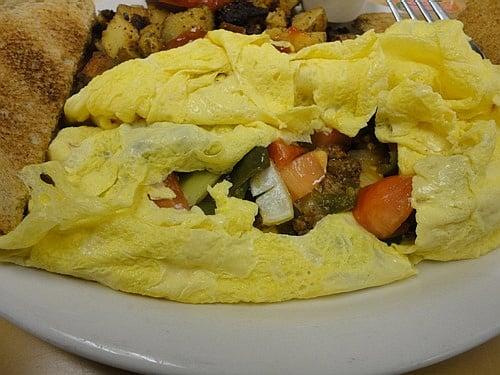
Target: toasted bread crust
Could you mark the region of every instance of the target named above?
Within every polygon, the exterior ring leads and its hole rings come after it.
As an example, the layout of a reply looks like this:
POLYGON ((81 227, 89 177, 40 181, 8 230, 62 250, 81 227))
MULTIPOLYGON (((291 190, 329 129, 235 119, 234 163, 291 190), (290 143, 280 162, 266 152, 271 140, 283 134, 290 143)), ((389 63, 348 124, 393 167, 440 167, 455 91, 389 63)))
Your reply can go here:
POLYGON ((500 64, 500 39, 498 35, 500 28, 500 2, 497 0, 466 0, 466 9, 457 18, 464 23, 464 31, 473 38, 475 42, 479 45, 486 56, 493 64, 500 64))
POLYGON ((0 231, 5 233, 13 229, 22 219, 27 200, 28 192, 17 176, 19 171, 27 165, 44 161, 44 156, 57 125, 65 100, 70 94, 73 81, 91 34, 91 30, 95 12, 92 0, 46 0, 41 2, 29 1, 3 7, 0 4, 0 164, 3 176, 0 180, 0 231))

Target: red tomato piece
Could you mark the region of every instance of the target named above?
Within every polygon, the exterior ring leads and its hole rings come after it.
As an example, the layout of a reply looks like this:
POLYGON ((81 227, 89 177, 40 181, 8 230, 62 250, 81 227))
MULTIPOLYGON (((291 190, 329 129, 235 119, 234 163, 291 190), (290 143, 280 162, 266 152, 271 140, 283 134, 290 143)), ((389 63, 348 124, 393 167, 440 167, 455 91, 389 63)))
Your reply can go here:
POLYGON ((170 41, 165 45, 166 49, 171 49, 175 48, 180 47, 194 40, 205 37, 207 33, 206 31, 197 27, 195 27, 190 30, 184 32, 179 35, 175 38, 170 41))
POLYGON ((271 159, 274 163, 279 169, 283 167, 292 161, 299 156, 305 153, 306 151, 305 149, 297 145, 289 144, 285 143, 282 139, 278 139, 278 140, 272 143, 268 147, 268 152, 271 159))
POLYGON ((159 0, 160 3, 186 8, 191 8, 195 7, 206 6, 212 10, 215 10, 234 0, 159 0))
POLYGON ((289 30, 287 30, 290 35, 299 35, 303 33, 303 32, 294 26, 292 26, 287 29, 289 30))
POLYGON ((287 186, 293 200, 295 201, 311 193, 316 185, 322 180, 325 175, 326 171, 328 157, 325 151, 317 150, 316 151, 312 151, 298 157, 283 167, 280 171, 281 176, 287 186))
POLYGON ((178 176, 174 173, 172 173, 163 181, 164 185, 172 190, 176 195, 176 197, 171 199, 164 199, 154 200, 157 206, 164 208, 189 209, 189 206, 181 187, 178 176))
POLYGON ((386 239, 391 237, 397 230, 408 218, 413 210, 411 205, 412 183, 412 176, 392 176, 383 179, 361 189, 358 195, 357 202, 352 212, 354 217, 360 225, 380 239, 386 239))
POLYGON ((349 137, 334 129, 329 132, 322 132, 324 131, 317 132, 312 135, 312 142, 316 147, 336 145, 344 146, 349 144, 351 139, 349 137))

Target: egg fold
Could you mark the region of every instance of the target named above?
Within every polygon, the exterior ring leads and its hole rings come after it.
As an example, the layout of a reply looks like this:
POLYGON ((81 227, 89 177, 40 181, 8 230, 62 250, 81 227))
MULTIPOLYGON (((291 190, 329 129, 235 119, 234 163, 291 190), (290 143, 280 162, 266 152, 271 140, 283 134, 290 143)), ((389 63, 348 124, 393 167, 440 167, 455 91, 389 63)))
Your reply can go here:
POLYGON ((207 37, 178 48, 125 62, 99 76, 66 103, 65 114, 69 122, 95 124, 62 129, 49 147, 49 162, 24 168, 20 175, 31 192, 28 215, 16 229, 0 238, 0 260, 93 280, 118 290, 190 303, 239 302, 273 302, 316 297, 386 284, 416 275, 415 262, 427 259, 443 261, 478 257, 500 247, 500 145, 499 141, 500 69, 473 53, 459 21, 432 22, 403 21, 379 35, 371 31, 351 41, 317 44, 290 55, 278 52, 267 35, 244 36, 221 30, 209 32, 207 37), (333 128, 353 137, 375 116, 375 134, 380 141, 397 144, 399 173, 413 176, 412 206, 416 209, 417 235, 415 244, 387 245, 358 225, 351 213, 327 215, 305 236, 290 236, 263 232, 252 226, 259 207, 255 203, 227 196, 231 184, 224 180, 208 190, 218 206, 214 215, 205 215, 197 205, 188 210, 160 208, 149 199, 150 194, 173 194, 168 189, 158 190, 158 185, 169 173, 207 170, 219 174, 227 173, 252 147, 266 146, 278 138, 306 141, 314 130, 333 128))

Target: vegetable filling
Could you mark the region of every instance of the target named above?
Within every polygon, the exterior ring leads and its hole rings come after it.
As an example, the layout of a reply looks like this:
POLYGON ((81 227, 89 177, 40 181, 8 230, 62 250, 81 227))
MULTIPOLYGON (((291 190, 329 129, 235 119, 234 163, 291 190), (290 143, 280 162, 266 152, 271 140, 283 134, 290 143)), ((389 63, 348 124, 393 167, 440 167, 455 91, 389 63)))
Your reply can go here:
POLYGON ((233 168, 229 174, 220 175, 205 171, 182 174, 171 173, 163 183, 175 193, 175 198, 154 201, 160 207, 187 209, 196 205, 208 215, 215 214, 216 204, 206 190, 220 181, 227 180, 233 184, 228 193, 232 197, 252 201, 260 208, 254 225, 262 230, 294 235, 306 235, 321 219, 330 214, 351 211, 359 224, 380 239, 389 242, 414 240, 415 226, 414 210, 411 205, 412 177, 398 175, 396 145, 380 143, 375 136, 373 121, 355 137, 351 138, 335 130, 328 132, 318 132, 312 135, 312 143, 288 143, 281 139, 276 140, 267 147, 256 147, 246 154, 233 168))

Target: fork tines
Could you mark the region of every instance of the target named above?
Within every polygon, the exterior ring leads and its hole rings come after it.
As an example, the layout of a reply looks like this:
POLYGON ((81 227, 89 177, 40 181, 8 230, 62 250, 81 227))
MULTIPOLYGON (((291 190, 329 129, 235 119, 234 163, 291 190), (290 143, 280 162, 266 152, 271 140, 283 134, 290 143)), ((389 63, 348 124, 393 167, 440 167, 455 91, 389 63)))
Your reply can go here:
MULTIPOLYGON (((432 9, 435 15, 439 20, 449 19, 449 16, 447 14, 437 1, 433 0, 428 0, 428 3, 432 9)), ((433 16, 425 5, 422 0, 413 0, 424 19, 428 22, 433 22, 433 16)), ((400 0, 401 5, 407 14, 411 19, 418 19, 418 15, 416 14, 415 9, 411 7, 408 0, 400 0)), ((393 0, 386 0, 387 3, 393 15, 397 22, 400 22, 403 18, 403 17, 396 6, 393 0)))

